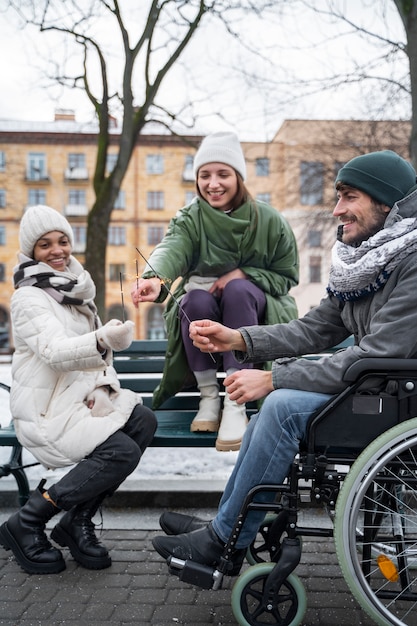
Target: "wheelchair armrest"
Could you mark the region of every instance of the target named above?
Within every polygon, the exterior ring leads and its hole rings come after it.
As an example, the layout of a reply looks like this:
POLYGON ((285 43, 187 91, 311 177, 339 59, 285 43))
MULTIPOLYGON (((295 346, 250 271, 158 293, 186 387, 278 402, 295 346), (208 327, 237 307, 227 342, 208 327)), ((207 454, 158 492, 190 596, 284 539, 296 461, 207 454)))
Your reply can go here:
POLYGON ((365 358, 357 361, 348 367, 343 376, 343 380, 350 383, 356 381, 362 374, 375 372, 376 374, 402 371, 405 373, 410 372, 417 376, 417 359, 406 359, 384 358, 365 358))

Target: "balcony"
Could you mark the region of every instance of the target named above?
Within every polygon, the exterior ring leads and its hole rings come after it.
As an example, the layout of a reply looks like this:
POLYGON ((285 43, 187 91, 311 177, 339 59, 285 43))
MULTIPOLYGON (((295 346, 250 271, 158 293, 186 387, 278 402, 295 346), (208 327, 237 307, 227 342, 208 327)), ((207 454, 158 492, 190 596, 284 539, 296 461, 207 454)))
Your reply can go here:
POLYGON ((192 167, 186 166, 183 171, 182 176, 183 183, 184 182, 194 182, 195 180, 194 172, 192 167))
POLYGON ((65 171, 64 176, 65 180, 69 181, 73 181, 88 180, 88 172, 87 168, 77 167, 73 167, 75 168, 67 168, 65 171))
POLYGON ((87 216, 88 214, 88 209, 87 205, 83 204, 67 204, 65 207, 64 212, 65 216, 69 217, 72 216, 87 216))
POLYGON ((36 182, 40 182, 44 183, 46 182, 50 182, 50 178, 48 173, 45 171, 40 171, 32 170, 26 172, 26 181, 31 183, 36 182))

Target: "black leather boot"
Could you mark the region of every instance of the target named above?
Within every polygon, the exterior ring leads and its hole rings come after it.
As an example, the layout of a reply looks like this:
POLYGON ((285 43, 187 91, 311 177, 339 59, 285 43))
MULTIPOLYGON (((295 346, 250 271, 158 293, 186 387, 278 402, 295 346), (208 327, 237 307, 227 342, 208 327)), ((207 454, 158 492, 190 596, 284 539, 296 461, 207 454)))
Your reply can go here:
POLYGON ((30 574, 51 574, 60 572, 65 569, 65 563, 61 551, 51 545, 45 533, 45 524, 60 510, 53 503, 42 496, 43 491, 40 485, 21 509, 0 526, 0 543, 6 549, 12 550, 16 560, 23 569, 30 574))
POLYGON ((162 530, 168 535, 177 535, 186 533, 206 527, 209 523, 209 521, 205 521, 198 517, 174 512, 165 512, 160 517, 159 522, 162 530))
MULTIPOLYGON (((216 567, 219 563, 224 550, 225 545, 216 534, 213 529, 210 522, 208 525, 201 529, 192 532, 174 536, 158 536, 153 539, 152 543, 157 552, 165 559, 172 556, 182 560, 190 560, 200 564, 216 567)), ((234 576, 239 574, 247 549, 236 549, 232 556, 231 561, 232 567, 228 574, 234 576)))
POLYGON ((74 559, 84 567, 88 569, 103 569, 111 566, 111 558, 106 547, 100 543, 95 534, 95 528, 92 519, 97 511, 104 498, 100 497, 89 503, 85 503, 77 505, 65 513, 51 533, 51 539, 60 545, 68 547, 74 559))

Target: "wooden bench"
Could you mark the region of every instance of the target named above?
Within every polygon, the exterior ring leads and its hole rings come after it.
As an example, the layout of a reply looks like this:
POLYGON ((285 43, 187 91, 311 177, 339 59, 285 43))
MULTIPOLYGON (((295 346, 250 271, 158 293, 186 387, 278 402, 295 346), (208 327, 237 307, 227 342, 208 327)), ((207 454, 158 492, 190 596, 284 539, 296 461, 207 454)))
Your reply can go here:
MULTIPOLYGON (((193 387, 182 391, 167 400, 156 412, 158 427, 152 443, 152 447, 211 447, 215 445, 217 433, 196 433, 190 432, 190 425, 198 409, 199 395, 197 388, 193 387)), ((160 381, 162 374, 167 344, 167 340, 136 340, 127 350, 114 354, 114 365, 122 386, 139 393, 142 397, 145 405, 151 407, 153 391, 160 381)), ((8 446, 12 448, 8 462, 0 465, 0 478, 12 474, 16 481, 19 493, 19 503, 23 506, 29 495, 30 489, 25 470, 38 463, 22 465, 22 447, 17 440, 13 425, 0 427, 0 446, 8 446)), ((252 403, 247 406, 248 418, 257 411, 256 403, 252 403)), ((351 344, 350 339, 334 348, 331 352, 351 344)), ((219 373, 218 378, 221 385, 224 373, 219 373)), ((7 385, 0 383, 1 388, 9 390, 7 385)), ((311 355, 311 358, 318 358, 318 355, 311 355)))

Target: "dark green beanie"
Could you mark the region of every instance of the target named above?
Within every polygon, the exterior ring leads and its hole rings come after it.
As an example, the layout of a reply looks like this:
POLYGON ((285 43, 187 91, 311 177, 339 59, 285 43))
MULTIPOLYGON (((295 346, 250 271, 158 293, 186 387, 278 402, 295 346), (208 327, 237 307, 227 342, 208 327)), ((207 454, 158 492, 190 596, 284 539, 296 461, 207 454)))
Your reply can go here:
POLYGON ((350 186, 366 193, 377 201, 392 208, 395 203, 405 197, 407 193, 416 183, 416 173, 412 165, 396 153, 390 150, 384 150, 363 155, 353 158, 339 170, 336 181, 350 186))

